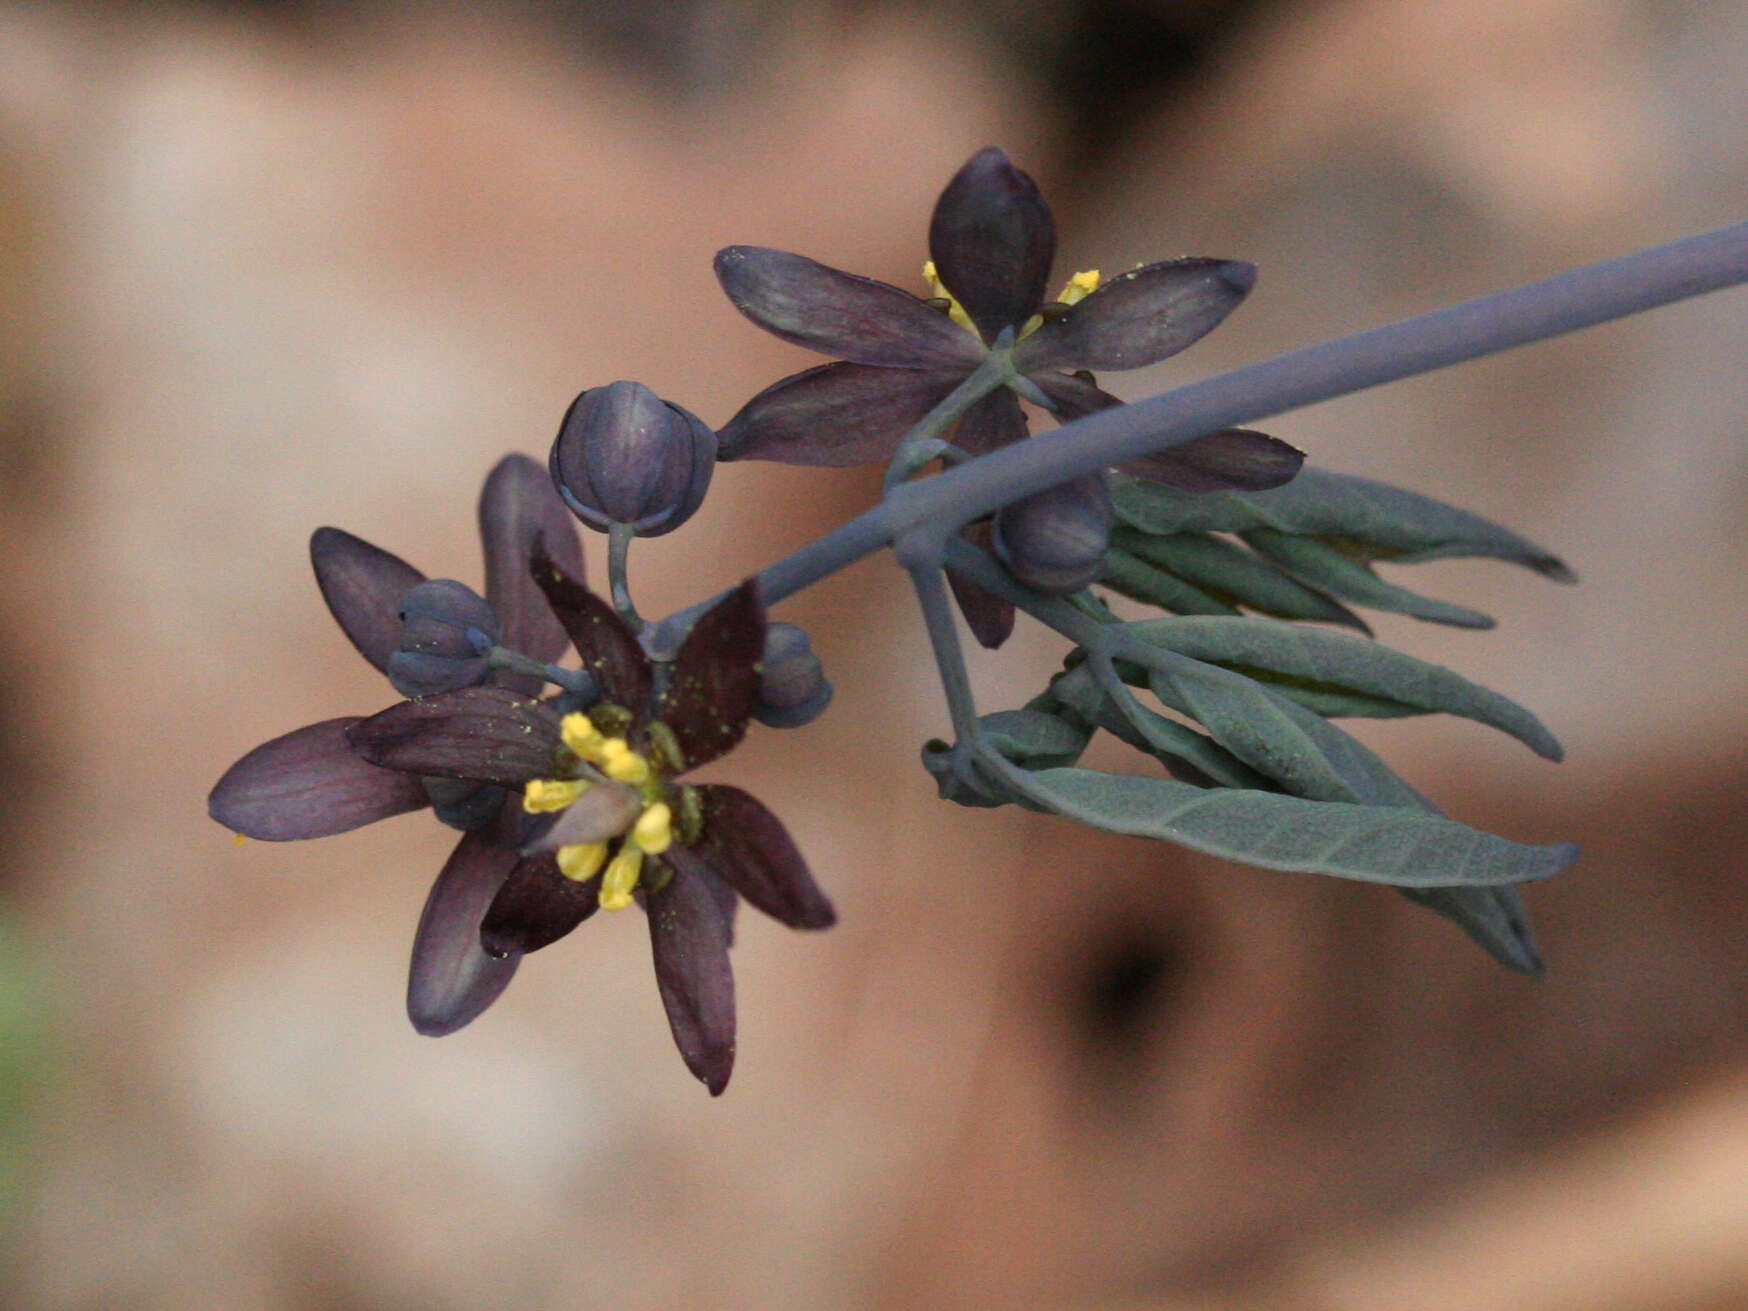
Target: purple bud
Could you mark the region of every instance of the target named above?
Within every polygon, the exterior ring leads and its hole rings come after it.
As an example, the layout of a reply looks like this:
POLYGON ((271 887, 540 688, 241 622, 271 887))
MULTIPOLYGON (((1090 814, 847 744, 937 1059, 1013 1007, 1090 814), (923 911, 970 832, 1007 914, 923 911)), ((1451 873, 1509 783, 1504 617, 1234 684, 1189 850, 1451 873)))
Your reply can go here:
POLYGON ((1046 490, 1003 508, 994 519, 992 548, 1017 580, 1044 593, 1061 594, 1076 591, 1100 577, 1114 519, 1114 512, 1105 475, 1101 471, 1046 490))
POLYGON ((565 503, 589 527, 606 532, 614 522, 631 525, 640 536, 654 536, 669 532, 689 519, 702 501, 713 473, 717 452, 717 435, 696 417, 635 382, 621 381, 581 393, 567 411, 549 457, 552 479, 565 503))
POLYGON ((822 666, 805 631, 790 623, 772 622, 767 625, 759 672, 758 697, 753 710, 753 716, 768 727, 792 729, 813 721, 825 710, 833 695, 832 685, 824 676, 822 666))
POLYGON ((398 647, 388 658, 387 673, 393 686, 411 699, 478 685, 492 673, 486 657, 499 640, 499 621, 487 602, 466 585, 446 578, 417 583, 401 600, 402 633, 398 647))
POLYGON ((431 802, 435 817, 445 825, 466 832, 480 829, 497 817, 506 795, 505 789, 497 785, 470 780, 435 776, 422 776, 419 780, 431 802))

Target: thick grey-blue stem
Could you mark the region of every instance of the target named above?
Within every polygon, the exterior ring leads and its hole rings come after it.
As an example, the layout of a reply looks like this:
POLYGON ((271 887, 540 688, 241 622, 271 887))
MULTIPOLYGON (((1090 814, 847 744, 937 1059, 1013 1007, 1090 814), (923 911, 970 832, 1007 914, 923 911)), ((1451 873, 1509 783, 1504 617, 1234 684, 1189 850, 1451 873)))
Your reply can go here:
POLYGON ((949 546, 925 529, 918 529, 894 545, 901 563, 908 569, 922 611, 954 731, 953 768, 964 773, 966 782, 976 786, 971 762, 996 755, 987 749, 978 719, 973 692, 959 639, 941 561, 949 546))
MULTIPOLYGON (((1685 298, 1748 281, 1748 222, 1589 266, 1397 323, 1291 352, 1133 404, 1102 411, 925 479, 897 486, 883 503, 767 568, 758 575, 766 604, 773 604, 927 523, 942 534, 1031 493, 1201 435, 1625 316, 1685 298)), ((665 620, 683 632, 701 606, 665 620)))
POLYGON ((632 525, 615 521, 609 528, 609 584, 612 601, 619 614, 635 630, 641 631, 643 623, 636 610, 629 592, 628 557, 630 545, 636 534, 632 525))
POLYGON ((970 681, 959 642, 942 570, 938 564, 932 566, 918 565, 911 568, 912 579, 923 612, 955 731, 962 736, 977 733, 977 717, 970 681))

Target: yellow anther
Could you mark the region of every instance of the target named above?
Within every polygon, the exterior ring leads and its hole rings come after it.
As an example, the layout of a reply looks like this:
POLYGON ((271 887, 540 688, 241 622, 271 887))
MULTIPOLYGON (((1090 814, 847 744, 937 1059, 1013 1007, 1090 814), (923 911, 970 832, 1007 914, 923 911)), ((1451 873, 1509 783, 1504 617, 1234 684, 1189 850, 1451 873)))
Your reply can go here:
POLYGON ((670 807, 666 803, 658 802, 647 807, 633 825, 630 837, 632 843, 648 855, 659 855, 666 851, 672 842, 672 815, 670 807))
POLYGON ((561 739, 567 747, 581 759, 591 759, 599 750, 604 738, 587 715, 579 712, 574 712, 563 716, 560 725, 561 739))
POLYGON ((568 845, 558 848, 556 858, 559 871, 569 879, 580 882, 588 880, 599 870, 605 861, 608 847, 605 842, 587 842, 568 845))
POLYGON ((1088 295, 1097 290, 1100 285, 1100 274, 1097 269, 1073 273, 1057 299, 1063 304, 1072 305, 1077 303, 1088 295))
MULTIPOLYGON (((1062 307, 1073 306, 1097 289, 1101 283, 1098 269, 1074 273, 1064 286, 1055 304, 1062 307)), ((1045 321, 1045 314, 1039 313, 1031 316, 1022 327, 1018 335, 1018 339, 1024 339, 1039 329, 1045 321)))
POLYGON ((617 781, 633 785, 641 784, 649 779, 650 771, 647 759, 631 750, 624 738, 609 738, 603 743, 596 761, 607 776, 617 781))
POLYGON ((632 843, 622 843, 619 851, 608 864, 602 880, 599 896, 600 907, 605 910, 617 910, 629 905, 640 875, 645 853, 632 843))
POLYGON ((951 294, 940 279, 934 261, 928 259, 923 266, 923 276, 929 287, 933 297, 944 299, 949 302, 948 315, 951 320, 972 333, 981 336, 974 322, 961 304, 951 294))
POLYGON ((524 810, 529 813, 540 813, 563 810, 575 801, 588 786, 584 780, 534 779, 526 782, 523 803, 524 810))

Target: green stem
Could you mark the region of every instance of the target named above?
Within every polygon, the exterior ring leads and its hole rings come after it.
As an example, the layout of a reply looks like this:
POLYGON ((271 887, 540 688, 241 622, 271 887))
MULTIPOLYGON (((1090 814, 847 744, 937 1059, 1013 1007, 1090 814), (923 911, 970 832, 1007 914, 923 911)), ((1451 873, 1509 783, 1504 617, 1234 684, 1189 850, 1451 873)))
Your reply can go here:
POLYGON ((929 462, 943 454, 941 444, 948 430, 982 399, 1018 377, 1011 359, 1011 350, 999 347, 992 350, 971 374, 907 433, 894 455, 885 477, 884 490, 888 494, 929 462))
POLYGON ((497 645, 491 647, 487 655, 487 663, 492 668, 537 677, 553 684, 570 693, 585 696, 592 696, 597 689, 593 676, 582 670, 569 670, 551 663, 537 661, 512 649, 497 645))
MULTIPOLYGON (((765 604, 776 603, 924 525, 945 534, 1025 495, 1209 433, 1748 281, 1748 222, 1623 256, 1400 322, 1301 349, 1135 403, 1097 412, 920 481, 902 482, 878 505, 762 570, 758 576, 765 604)), ((693 621, 718 598, 676 612, 658 626, 654 647, 675 650, 693 621)))
POLYGON ((978 777, 977 764, 1001 760, 998 754, 989 748, 978 719, 973 692, 959 639, 941 560, 944 547, 938 536, 913 534, 895 543, 895 550, 911 577, 925 622, 955 737, 950 749, 950 768, 971 791, 987 793, 987 784, 978 777))
POLYGON ((615 521, 609 528, 609 569, 610 591, 612 602, 618 612, 634 630, 642 631, 643 622, 636 610, 630 595, 628 583, 628 551, 636 532, 631 525, 615 521))

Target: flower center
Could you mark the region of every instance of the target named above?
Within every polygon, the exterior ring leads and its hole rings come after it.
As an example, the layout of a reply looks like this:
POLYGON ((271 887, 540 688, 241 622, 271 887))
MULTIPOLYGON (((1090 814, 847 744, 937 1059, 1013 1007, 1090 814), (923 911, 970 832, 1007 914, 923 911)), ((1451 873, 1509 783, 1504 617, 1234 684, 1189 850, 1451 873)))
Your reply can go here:
MULTIPOLYGON (((923 266, 923 276, 931 291, 932 298, 946 301, 948 318, 982 340, 976 325, 962 305, 947 289, 939 277, 935 262, 927 259, 923 266)), ((1074 273, 1068 280, 1054 303, 1065 308, 1075 304, 1099 288, 1101 275, 1096 269, 1074 273)), ((1040 327, 1047 317, 1043 312, 1033 315, 1019 330, 1016 340, 1025 338, 1040 327)))
POLYGON ((633 817, 620 831, 596 839, 559 846, 555 854, 560 873, 578 882, 590 879, 605 866, 599 896, 601 908, 615 911, 628 905, 644 873, 645 857, 660 855, 671 845, 674 834, 673 812, 661 774, 646 755, 633 750, 624 737, 604 734, 586 714, 572 712, 560 721, 561 740, 580 772, 574 777, 561 758, 558 777, 530 780, 525 786, 523 809, 531 814, 566 810, 593 787, 618 785, 631 790, 642 804, 633 817))

